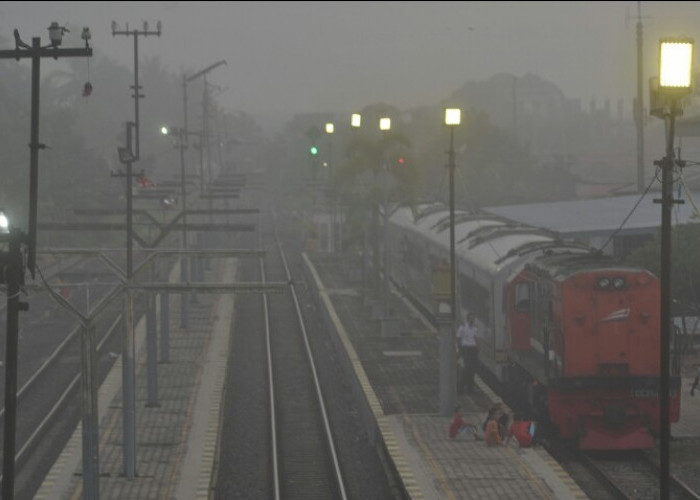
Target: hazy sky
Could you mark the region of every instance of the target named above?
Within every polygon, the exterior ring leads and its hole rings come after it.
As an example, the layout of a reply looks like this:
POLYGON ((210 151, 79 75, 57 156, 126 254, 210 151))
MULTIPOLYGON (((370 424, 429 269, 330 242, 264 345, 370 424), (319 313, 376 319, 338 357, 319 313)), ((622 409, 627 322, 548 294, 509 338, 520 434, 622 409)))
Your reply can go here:
MULTIPOLYGON (((11 41, 14 27, 27 42, 38 35, 47 44, 49 22, 91 27, 95 55, 104 54, 133 68, 133 37, 111 36, 111 20, 140 30, 146 20, 152 30, 159 19, 162 23, 162 37, 139 37, 139 60, 156 56, 176 74, 196 72, 223 58, 229 63, 211 72, 209 81, 227 89, 217 99, 224 107, 257 115, 284 114, 296 112, 350 112, 380 101, 403 109, 440 102, 469 80, 485 80, 497 73, 534 74, 557 84, 567 97, 584 101, 625 98, 630 101, 636 93, 636 19, 638 2, 353 2, 0 2, 0 34, 11 41)), ((699 39, 700 2, 641 2, 644 30, 644 80, 656 72, 659 37, 683 35, 699 39)), ((79 33, 71 33, 74 42, 63 46, 77 46, 79 33)), ((42 71, 48 71, 52 63, 42 63, 42 71)))

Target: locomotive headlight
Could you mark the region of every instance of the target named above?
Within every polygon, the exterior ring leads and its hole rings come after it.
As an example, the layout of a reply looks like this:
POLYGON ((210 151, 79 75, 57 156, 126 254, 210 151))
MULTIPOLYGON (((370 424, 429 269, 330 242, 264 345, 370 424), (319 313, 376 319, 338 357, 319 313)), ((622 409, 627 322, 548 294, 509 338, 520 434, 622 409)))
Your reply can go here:
POLYGON ((610 278, 606 277, 602 277, 598 279, 597 284, 598 288, 605 289, 609 287, 611 283, 611 282, 610 278))
POLYGON ((621 277, 617 277, 613 279, 613 287, 618 290, 624 288, 626 284, 625 278, 621 277))

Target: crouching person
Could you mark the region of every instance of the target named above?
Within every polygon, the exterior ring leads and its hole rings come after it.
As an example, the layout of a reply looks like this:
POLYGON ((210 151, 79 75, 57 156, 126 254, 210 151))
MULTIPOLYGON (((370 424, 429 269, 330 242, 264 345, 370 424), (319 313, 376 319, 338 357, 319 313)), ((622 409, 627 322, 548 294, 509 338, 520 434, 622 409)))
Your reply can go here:
POLYGON ((475 424, 469 423, 464 419, 461 406, 457 406, 449 426, 448 433, 449 439, 456 439, 461 437, 465 437, 469 435, 473 435, 474 439, 478 439, 477 431, 477 427, 475 424))
POLYGON ((508 446, 512 438, 515 438, 520 448, 524 448, 538 445, 540 441, 539 439, 537 422, 526 420, 515 420, 511 425, 508 432, 506 440, 504 444, 508 446))

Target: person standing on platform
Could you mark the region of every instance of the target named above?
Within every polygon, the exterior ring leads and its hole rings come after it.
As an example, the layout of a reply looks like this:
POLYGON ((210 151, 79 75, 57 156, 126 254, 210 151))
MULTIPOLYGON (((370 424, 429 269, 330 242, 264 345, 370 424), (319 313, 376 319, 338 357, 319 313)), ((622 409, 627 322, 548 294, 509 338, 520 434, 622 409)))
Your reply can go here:
POLYGON ((458 383, 458 394, 471 393, 474 391, 474 379, 478 362, 478 351, 476 339, 478 334, 474 313, 467 313, 466 321, 460 325, 456 333, 460 353, 463 363, 462 373, 458 383))
POLYGON ((693 396, 700 382, 700 365, 698 365, 695 378, 690 391, 690 395, 693 396))

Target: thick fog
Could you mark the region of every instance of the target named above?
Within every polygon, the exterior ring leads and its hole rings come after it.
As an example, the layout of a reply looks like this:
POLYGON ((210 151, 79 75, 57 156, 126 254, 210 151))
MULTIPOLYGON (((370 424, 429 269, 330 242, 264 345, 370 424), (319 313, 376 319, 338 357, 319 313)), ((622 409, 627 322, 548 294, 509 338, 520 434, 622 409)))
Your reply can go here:
MULTIPOLYGON (((158 57, 172 72, 195 71, 223 58, 229 63, 211 79, 226 89, 220 98, 223 105, 259 116, 278 118, 301 112, 350 112, 372 102, 385 102, 403 109, 438 103, 468 81, 480 81, 502 72, 521 76, 531 73, 557 85, 567 98, 601 102, 632 99, 636 93, 636 28, 639 2, 4 2, 0 3, 0 35, 11 41, 15 27, 26 40, 37 35, 46 40, 49 23, 92 28, 94 51, 133 66, 133 44, 130 38, 112 36, 110 25, 115 20, 121 28, 140 28, 145 20, 153 30, 158 20, 162 22, 162 36, 139 40, 140 58, 158 57)), ((655 72, 659 36, 697 35, 698 4, 694 2, 640 2, 644 26, 645 80, 655 72)), ((80 33, 71 33, 66 39, 78 39, 80 33)))
MULTIPOLYGON (((423 177, 411 187, 422 196, 439 191, 444 184, 445 131, 440 113, 444 105, 464 108, 466 125, 455 131, 457 158, 465 179, 480 179, 457 194, 479 205, 515 203, 580 196, 580 184, 614 186, 640 182, 632 100, 637 96, 637 44, 640 25, 642 34, 643 100, 648 108, 648 78, 657 74, 659 38, 673 36, 697 37, 698 3, 685 2, 1 2, 0 7, 0 51, 15 49, 14 29, 25 44, 38 37, 47 46, 51 22, 66 28, 61 48, 84 47, 83 28, 90 27, 92 57, 41 58, 41 141, 49 148, 41 155, 39 216, 65 219, 77 203, 123 205, 123 182, 109 178, 122 168, 116 153, 125 143, 125 123, 135 119, 133 92, 136 52, 141 93, 139 118, 140 158, 136 166, 157 184, 178 181, 172 140, 160 136, 161 124, 183 126, 183 78, 216 67, 187 85, 189 129, 204 131, 203 90, 207 83, 211 122, 208 130, 223 147, 201 153, 192 148, 186 153, 191 175, 204 182, 203 166, 221 168, 232 161, 242 168, 274 168, 290 178, 309 176, 309 129, 336 122, 336 164, 350 138, 350 113, 366 113, 363 127, 380 111, 392 114, 396 129, 411 142, 407 164, 423 177), (275 147, 253 147, 272 132, 279 134, 275 147)), ((0 61, 1 172, 10 172, 0 186, 0 204, 26 220, 29 115, 31 62, 7 57, 0 61)), ((648 115, 647 110, 644 176, 654 175, 653 161, 664 152, 663 122, 648 115)), ((684 143, 683 157, 696 160, 700 151, 690 140, 684 143)), ((329 148, 322 138, 320 161, 329 163, 329 148)), ((685 109, 685 116, 696 116, 695 103, 685 109)))

